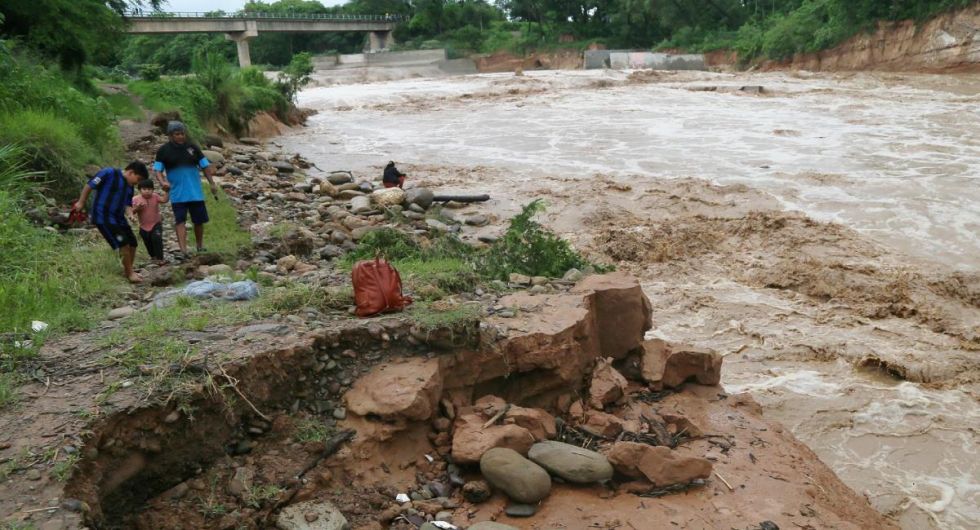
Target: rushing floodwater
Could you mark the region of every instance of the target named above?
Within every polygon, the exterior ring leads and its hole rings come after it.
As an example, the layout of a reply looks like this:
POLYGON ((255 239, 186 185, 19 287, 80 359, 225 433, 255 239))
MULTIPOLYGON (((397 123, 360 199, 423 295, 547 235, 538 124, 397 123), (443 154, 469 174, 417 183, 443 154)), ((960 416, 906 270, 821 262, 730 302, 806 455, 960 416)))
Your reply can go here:
MULTIPOLYGON (((858 75, 842 79, 794 77, 780 73, 738 79, 718 74, 684 74, 684 79, 666 75, 661 83, 622 85, 626 72, 540 72, 519 79, 510 74, 410 80, 316 88, 301 93, 300 104, 320 110, 306 129, 284 139, 288 148, 304 153, 324 169, 364 169, 392 159, 409 163, 507 168, 511 182, 480 183, 482 187, 506 196, 509 184, 528 183, 537 175, 562 173, 572 179, 589 179, 595 174, 665 177, 695 176, 724 184, 741 183, 770 192, 789 208, 801 210, 816 218, 841 222, 888 246, 921 259, 968 271, 980 268, 980 78, 925 76, 911 77, 858 75), (764 85, 763 96, 725 91, 743 85, 764 85)), ((729 359, 724 382, 729 392, 751 391, 764 406, 769 416, 787 425, 849 484, 907 528, 980 528, 980 469, 977 440, 980 412, 975 395, 961 390, 935 391, 857 371, 844 363, 766 363, 729 359)), ((670 339, 689 339, 671 334, 669 327, 660 329, 670 339)))
POLYGON ((797 79, 781 74, 738 80, 719 74, 704 74, 699 82, 661 83, 594 88, 596 80, 624 78, 623 72, 538 72, 527 78, 498 74, 442 79, 421 79, 309 89, 301 94, 300 104, 321 110, 354 109, 317 115, 302 136, 338 139, 341 145, 325 145, 310 155, 333 159, 348 157, 362 163, 393 159, 408 162, 505 166, 531 178, 535 171, 567 171, 570 177, 589 178, 592 173, 700 177, 724 184, 745 183, 773 194, 787 205, 819 219, 842 222, 902 251, 970 271, 980 266, 980 78, 917 78, 909 81, 860 76, 850 80, 797 79), (766 87, 762 96, 690 90, 702 86, 736 87, 751 83, 766 87), (523 87, 542 88, 543 92, 529 96, 481 101, 479 95, 523 87), (461 94, 475 94, 473 100, 455 100, 461 94), (381 111, 373 105, 392 104, 381 111))

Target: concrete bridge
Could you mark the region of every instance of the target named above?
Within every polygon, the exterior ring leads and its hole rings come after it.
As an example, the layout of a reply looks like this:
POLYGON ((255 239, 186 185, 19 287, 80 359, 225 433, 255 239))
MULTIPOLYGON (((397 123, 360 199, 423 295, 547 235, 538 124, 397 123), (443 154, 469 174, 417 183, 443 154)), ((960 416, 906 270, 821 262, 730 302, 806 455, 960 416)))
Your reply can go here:
POLYGON ((224 33, 228 39, 236 42, 240 67, 251 66, 248 41, 260 32, 294 32, 301 33, 328 32, 367 32, 369 36, 369 51, 373 52, 387 48, 394 43, 392 32, 400 18, 396 16, 376 15, 263 13, 238 12, 234 14, 177 12, 171 13, 156 12, 149 15, 135 14, 126 16, 127 32, 133 34, 219 33, 224 33))

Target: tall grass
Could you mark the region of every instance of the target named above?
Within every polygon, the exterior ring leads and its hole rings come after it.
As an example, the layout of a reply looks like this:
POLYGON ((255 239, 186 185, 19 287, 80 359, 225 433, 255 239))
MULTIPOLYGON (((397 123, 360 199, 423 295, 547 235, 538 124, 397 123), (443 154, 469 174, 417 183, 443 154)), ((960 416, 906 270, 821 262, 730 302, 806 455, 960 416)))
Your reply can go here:
POLYGON ((75 194, 82 182, 82 169, 85 164, 118 159, 121 152, 121 144, 113 120, 113 113, 108 103, 93 93, 87 92, 91 87, 85 84, 77 85, 65 78, 56 68, 43 66, 27 52, 17 50, 8 42, 0 40, 0 145, 11 144, 20 145, 28 168, 46 173, 34 176, 36 181, 43 181, 48 193, 63 199, 75 194))
POLYGON ((229 64, 224 56, 215 52, 203 52, 194 61, 194 76, 179 78, 163 78, 157 81, 135 81, 129 85, 130 90, 143 98, 143 103, 153 111, 160 112, 178 110, 189 129, 192 137, 202 138, 208 126, 219 126, 237 134, 245 134, 249 120, 258 112, 267 111, 284 117, 289 107, 289 101, 274 84, 255 68, 238 69, 229 64))
POLYGON ((125 287, 117 255, 95 239, 75 239, 55 234, 34 225, 23 214, 26 171, 20 148, 0 145, 0 240, 4 243, 0 256, 0 332, 28 330, 32 320, 40 320, 48 323, 53 331, 82 328, 102 319, 105 307, 120 296, 125 287))

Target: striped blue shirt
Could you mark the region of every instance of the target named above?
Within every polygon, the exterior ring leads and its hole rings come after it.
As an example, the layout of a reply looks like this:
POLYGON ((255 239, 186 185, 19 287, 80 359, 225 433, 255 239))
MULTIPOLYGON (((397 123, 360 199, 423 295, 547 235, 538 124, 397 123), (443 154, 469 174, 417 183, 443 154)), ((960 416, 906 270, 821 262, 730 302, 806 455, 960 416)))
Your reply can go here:
POLYGON ((88 186, 96 193, 90 211, 90 219, 93 224, 102 224, 122 226, 127 224, 125 217, 126 208, 132 204, 133 188, 125 179, 122 172, 115 168, 103 168, 88 182, 88 186))

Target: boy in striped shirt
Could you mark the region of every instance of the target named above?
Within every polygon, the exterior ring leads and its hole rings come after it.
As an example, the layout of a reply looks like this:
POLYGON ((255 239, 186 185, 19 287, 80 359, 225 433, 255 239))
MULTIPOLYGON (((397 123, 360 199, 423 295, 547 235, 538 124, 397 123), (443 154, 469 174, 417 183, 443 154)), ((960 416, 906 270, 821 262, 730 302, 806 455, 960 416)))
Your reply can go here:
POLYGON ((73 206, 73 210, 82 211, 91 192, 96 191, 90 212, 90 220, 98 229, 112 249, 120 252, 125 277, 132 283, 139 283, 143 279, 132 269, 137 245, 136 238, 126 219, 127 215, 132 215, 133 186, 141 180, 148 178, 148 169, 142 162, 133 161, 122 170, 110 167, 101 169, 83 188, 79 199, 73 206))

